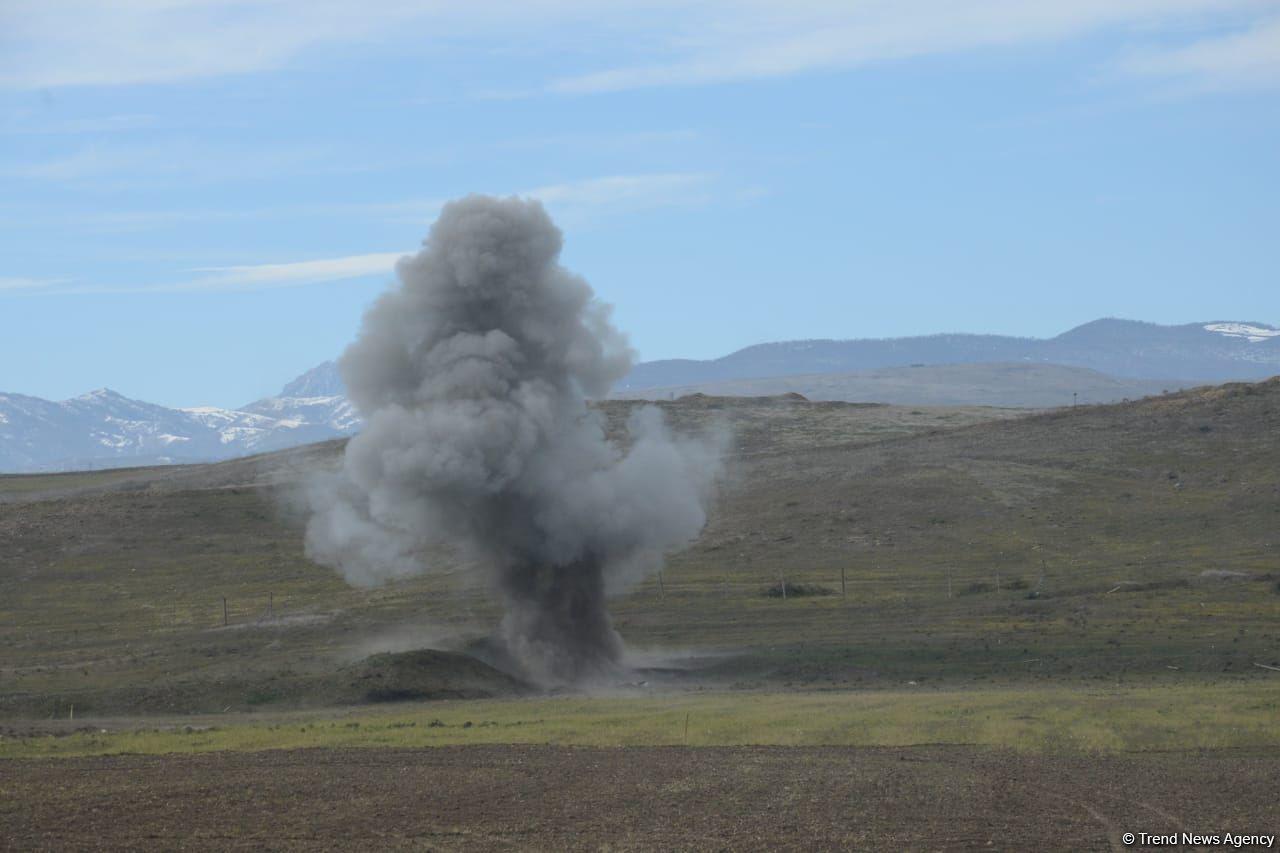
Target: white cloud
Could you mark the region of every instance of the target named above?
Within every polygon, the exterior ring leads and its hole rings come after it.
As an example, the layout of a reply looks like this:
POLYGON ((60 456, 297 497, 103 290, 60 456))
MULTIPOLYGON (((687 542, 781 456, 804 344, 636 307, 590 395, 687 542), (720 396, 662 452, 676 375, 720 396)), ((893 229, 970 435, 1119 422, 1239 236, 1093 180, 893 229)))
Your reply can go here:
MULTIPOLYGON (((3 13, 4 36, 0 36, 0 85, 16 88, 38 88, 77 85, 113 85, 163 82, 277 68, 313 44, 362 38, 382 22, 367 4, 280 2, 243 3, 236 0, 134 0, 112 3, 90 0, 11 0, 3 13)), ((405 4, 385 3, 390 8, 405 4)))
MULTIPOLYGON (((707 203, 716 198, 715 175, 699 172, 672 172, 611 175, 545 185, 518 191, 510 194, 536 199, 544 203, 562 223, 573 224, 655 208, 707 203)), ((436 218, 445 199, 420 199, 391 202, 345 205, 323 205, 319 209, 327 213, 384 216, 389 221, 426 225, 436 218)), ((500 190, 490 190, 495 195, 507 194, 500 190)))
MULTIPOLYGON (((461 44, 522 56, 532 63, 552 53, 584 64, 618 56, 611 64, 552 80, 545 88, 560 93, 587 93, 670 85, 692 85, 856 67, 863 64, 939 53, 1066 40, 1104 31, 1121 32, 1131 41, 1163 28, 1198 30, 1241 23, 1275 8, 1275 0, 805 0, 712 0, 695 4, 665 0, 617 0, 607 4, 585 0, 474 0, 465 4, 434 0, 386 0, 358 5, 340 0, 133 0, 114 4, 95 0, 11 0, 0 14, 0 87, 24 88, 166 82, 279 68, 322 46, 340 44, 412 45, 421 56, 423 46, 461 44)), ((1210 44, 1168 57, 1183 71, 1216 74, 1226 61, 1210 44)), ((525 92, 534 68, 516 87, 525 92)))
POLYGON ((0 277, 0 291, 36 290, 50 287, 64 281, 64 279, 32 278, 26 277, 0 277))
POLYGON ((540 200, 565 220, 571 222, 583 215, 596 216, 602 213, 618 214, 653 208, 705 203, 712 199, 714 176, 706 173, 658 173, 660 174, 617 175, 537 187, 521 194, 540 200))
POLYGON ((655 201, 663 203, 685 199, 689 190, 705 184, 711 176, 700 173, 667 173, 663 174, 619 175, 602 177, 573 182, 548 185, 529 190, 524 194, 549 203, 560 202, 591 205, 613 205, 635 201, 655 201))
POLYGON ((242 292, 302 286, 381 275, 390 275, 397 260, 406 253, 400 252, 382 252, 293 262, 199 268, 188 271, 199 275, 176 282, 148 285, 79 285, 51 288, 44 292, 60 295, 207 292, 242 292))
MULTIPOLYGON (((715 175, 689 172, 607 176, 540 186, 516 195, 538 199, 548 206, 562 222, 594 222, 605 216, 624 214, 653 208, 706 203, 717 195, 715 175)), ((392 273, 396 261, 407 252, 380 252, 304 261, 195 268, 196 277, 166 284, 117 286, 81 285, 53 288, 48 292, 65 293, 98 293, 245 291, 302 286, 392 273)), ((352 214, 390 216, 425 224, 434 219, 444 201, 423 199, 385 203, 320 205, 318 210, 335 215, 352 214)), ((57 284, 64 280, 0 279, 0 290, 41 287, 57 284)), ((732 200, 748 199, 754 190, 730 192, 732 200)), ((286 209, 295 217, 302 209, 295 207, 286 209)), ((152 214, 164 222, 164 214, 152 214)), ((198 219, 200 211, 191 214, 198 219)))
POLYGON ((828 2, 824 0, 797 0, 784 4, 753 2, 700 6, 701 14, 685 16, 669 44, 668 54, 657 61, 628 65, 557 79, 549 88, 570 95, 664 86, 695 85, 844 69, 878 62, 980 49, 1069 40, 1102 31, 1158 28, 1164 25, 1178 26, 1264 5, 1260 0, 1006 0, 865 0, 861 2, 828 2))
POLYGON ((300 286, 390 273, 403 252, 384 252, 296 262, 207 268, 192 271, 205 274, 183 283, 161 286, 147 289, 171 291, 250 290, 300 286))
POLYGON ((118 114, 50 121, 23 122, 12 117, 6 122, 0 125, 0 135, 20 136, 25 135, 55 135, 106 134, 126 133, 154 129, 160 122, 156 116, 144 114, 118 114))
POLYGON ((549 29, 600 10, 591 0, 480 0, 464 4, 441 0, 378 0, 372 3, 353 3, 348 0, 119 0, 6 0, 0 7, 0 88, 39 88, 164 83, 281 68, 312 50, 330 45, 386 42, 398 38, 412 40, 417 53, 426 44, 506 34, 512 44, 520 44, 539 22, 549 29))
POLYGON ((353 158, 345 158, 330 146, 315 144, 273 147, 215 144, 183 139, 170 139, 135 143, 106 142, 83 145, 68 152, 25 162, 14 162, 0 169, 0 176, 39 181, 124 188, 253 181, 288 175, 363 171, 369 167, 353 158))
POLYGON ((499 150, 552 148, 561 149, 582 149, 597 153, 604 151, 616 151, 651 150, 658 147, 687 144, 701 139, 701 133, 694 129, 676 129, 672 130, 600 131, 571 132, 541 136, 501 139, 492 143, 491 147, 499 150))
MULTIPOLYGON (((144 232, 196 223, 320 219, 377 221, 425 226, 434 220, 446 199, 440 196, 384 201, 354 202, 344 201, 316 202, 240 208, 124 209, 70 211, 54 207, 38 208, 0 205, 0 226, 12 228, 74 226, 96 233, 144 232)), ((675 172, 669 173, 612 175, 547 185, 519 191, 514 194, 539 198, 568 222, 589 214, 591 219, 658 207, 708 203, 725 197, 736 201, 759 193, 758 189, 722 187, 713 174, 697 172, 675 172)), ((500 188, 489 189, 501 195, 500 188)))
MULTIPOLYGON (((714 175, 700 172, 671 172, 610 175, 551 184, 516 191, 511 194, 539 199, 561 217, 588 213, 594 217, 620 214, 659 207, 704 203, 713 200, 716 191, 714 175)), ((309 216, 373 218, 393 222, 427 225, 434 220, 447 199, 428 197, 380 202, 324 202, 251 211, 252 215, 264 218, 309 216)), ((500 195, 507 194, 493 187, 489 192, 500 195)), ((206 212, 212 215, 232 215, 225 212, 206 212)))
POLYGON ((1121 66, 1134 73, 1167 76, 1189 81, 1196 87, 1208 89, 1245 88, 1280 85, 1280 16, 1261 21, 1242 31, 1198 41, 1182 47, 1138 52, 1128 58, 1121 66))

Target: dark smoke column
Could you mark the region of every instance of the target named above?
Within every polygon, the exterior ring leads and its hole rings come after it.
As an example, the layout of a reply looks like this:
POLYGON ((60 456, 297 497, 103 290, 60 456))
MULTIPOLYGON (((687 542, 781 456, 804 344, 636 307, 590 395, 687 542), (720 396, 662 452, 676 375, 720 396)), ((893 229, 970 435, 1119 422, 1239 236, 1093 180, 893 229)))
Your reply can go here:
POLYGON ((606 673, 616 666, 623 648, 605 609, 605 596, 659 568, 665 553, 694 539, 705 522, 704 504, 719 464, 714 443, 673 438, 654 407, 637 411, 629 421, 630 441, 626 453, 606 439, 602 421, 586 404, 587 397, 602 397, 631 366, 631 350, 586 282, 558 265, 562 236, 537 201, 470 196, 446 205, 420 252, 398 264, 399 286, 382 296, 366 314, 359 337, 340 360, 341 373, 367 425, 348 445, 340 472, 311 483, 307 549, 313 560, 339 568, 352 583, 367 584, 427 570, 421 555, 431 543, 449 542, 490 579, 507 606, 500 638, 529 676, 544 683, 574 682, 606 673))

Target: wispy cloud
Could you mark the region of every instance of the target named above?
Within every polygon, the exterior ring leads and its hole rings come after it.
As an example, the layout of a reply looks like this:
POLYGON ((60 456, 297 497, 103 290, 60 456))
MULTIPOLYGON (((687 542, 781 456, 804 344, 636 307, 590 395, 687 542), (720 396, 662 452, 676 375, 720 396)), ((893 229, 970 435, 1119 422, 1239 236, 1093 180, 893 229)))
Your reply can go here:
POLYGON ((294 262, 207 268, 192 270, 202 275, 184 282, 148 288, 159 291, 205 291, 256 290, 307 285, 390 273, 403 252, 383 252, 294 262))
POLYGON ((37 88, 83 85, 97 86, 165 82, 278 68, 311 46, 364 38, 415 13, 419 4, 389 0, 375 4, 354 4, 325 0, 288 0, 251 4, 229 0, 133 0, 127 3, 103 3, 98 0, 15 0, 3 11, 4 31, 0 38, 0 87, 37 88))
POLYGON ((988 48, 1067 40, 1106 30, 1150 30, 1264 6, 1259 0, 1045 0, 973 0, 961 4, 947 0, 900 0, 896 2, 825 2, 821 0, 798 0, 786 4, 748 3, 702 5, 696 13, 677 18, 667 54, 657 61, 629 64, 561 78, 549 84, 552 91, 569 94, 587 94, 662 86, 687 86, 845 69, 879 62, 988 48))
POLYGON ((37 290, 52 287, 65 281, 65 279, 37 278, 23 277, 8 277, 0 276, 0 291, 10 291, 37 290))
POLYGON ((170 293, 245 292, 297 287, 391 274, 397 261, 405 252, 381 252, 290 262, 196 268, 186 271, 189 275, 170 282, 151 284, 107 284, 75 283, 68 279, 46 279, 0 278, 0 291, 28 289, 52 295, 170 293))
MULTIPOLYGON (((320 219, 373 220, 424 226, 434 220, 447 199, 443 196, 361 202, 335 201, 233 209, 109 210, 71 212, 49 209, 36 212, 24 208, 0 209, 0 224, 8 227, 65 225, 70 224, 96 232, 136 232, 203 222, 266 221, 281 219, 320 219)), ((541 199, 560 216, 590 215, 593 219, 660 207, 709 203, 722 198, 742 199, 745 191, 721 186, 717 175, 703 172, 668 172, 602 176, 518 190, 513 194, 541 199)), ((502 194, 501 188, 492 188, 493 193, 502 194)))
POLYGON ((689 172, 632 175, 617 175, 537 187, 520 194, 540 200, 570 222, 576 213, 587 213, 593 216, 603 213, 619 214, 654 208, 706 203, 713 200, 715 176, 709 173, 689 172))
MULTIPOLYGON (((187 272, 196 274, 160 284, 119 285, 65 284, 63 279, 0 279, 0 290, 45 287, 47 292, 64 294, 109 293, 249 291, 302 286, 388 274, 405 252, 377 252, 337 257, 288 262, 193 268, 187 272)), ((515 194, 543 201, 562 222, 597 222, 604 217, 632 213, 655 208, 703 204, 719 198, 716 176, 710 173, 678 172, 668 173, 605 176, 545 185, 515 194)), ((339 203, 321 206, 325 213, 337 215, 367 214, 426 224, 437 216, 444 200, 420 199, 403 201, 352 205, 339 203)), ((756 190, 726 190, 724 197, 735 202, 755 196, 756 190)), ((295 217, 300 208, 288 208, 295 217)), ((156 214, 162 222, 167 217, 156 214)))
POLYGON ((1200 40, 1177 48, 1151 49, 1134 53, 1121 64, 1124 69, 1137 74, 1166 76, 1187 83, 1195 88, 1212 90, 1269 87, 1280 85, 1280 15, 1257 22, 1242 31, 1200 40))
MULTIPOLYGON (((0 87, 23 88, 168 82, 281 68, 317 47, 334 44, 467 43, 498 50, 517 45, 532 64, 546 54, 566 55, 566 44, 591 45, 578 51, 576 61, 598 65, 537 86, 526 72, 511 90, 517 95, 542 90, 575 95, 659 86, 694 85, 840 69, 924 55, 1072 39, 1103 31, 1120 33, 1132 44, 1161 28, 1201 30, 1267 17, 1275 0, 795 0, 715 0, 694 4, 665 0, 621 0, 608 4, 578 0, 534 0, 519 4, 490 0, 456 4, 414 0, 385 0, 367 5, 335 0, 287 0, 250 4, 234 0, 145 0, 108 4, 92 0, 17 0, 7 6, 0 29, 0 87), (599 68, 599 56, 624 57, 599 68)), ((1171 53, 1167 60, 1182 73, 1218 73, 1227 62, 1210 43, 1171 53)), ((1266 33, 1248 45, 1265 49, 1266 33)))
POLYGON ((164 186, 179 182, 185 185, 253 181, 302 174, 357 172, 367 169, 360 161, 344 157, 330 146, 312 143, 291 146, 257 147, 214 144, 180 139, 170 139, 132 143, 107 142, 82 145, 68 152, 33 160, 13 162, 0 169, 0 176, 27 180, 112 187, 141 187, 164 186))
POLYGON ((59 135, 105 134, 128 133, 155 129, 160 122, 156 116, 145 114, 118 114, 51 121, 37 120, 33 121, 11 117, 6 123, 0 123, 0 135, 15 136, 40 135, 54 136, 59 135))
MULTIPOLYGON (((550 184, 509 192, 494 187, 490 192, 499 195, 510 194, 537 199, 552 209, 558 220, 571 224, 657 208, 709 203, 718 198, 717 175, 705 172, 669 172, 610 175, 550 184)), ((323 205, 318 208, 326 213, 385 217, 388 221, 426 225, 435 219, 446 199, 411 199, 391 202, 323 205)))
POLYGON ((644 130, 622 131, 578 132, 497 140, 492 146, 499 150, 552 148, 563 149, 587 149, 594 152, 607 151, 629 151, 637 149, 651 149, 658 146, 682 145, 700 139, 699 131, 692 129, 675 129, 671 130, 644 130))

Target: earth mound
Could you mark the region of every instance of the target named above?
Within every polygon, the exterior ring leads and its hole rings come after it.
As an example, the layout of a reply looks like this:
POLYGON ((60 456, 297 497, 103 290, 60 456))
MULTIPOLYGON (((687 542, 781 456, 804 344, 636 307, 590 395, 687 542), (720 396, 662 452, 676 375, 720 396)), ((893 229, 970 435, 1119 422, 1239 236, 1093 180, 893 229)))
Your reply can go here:
POLYGON ((349 666, 342 672, 348 682, 345 699, 350 702, 378 702, 441 699, 465 699, 486 698, 523 692, 528 688, 521 681, 467 654, 430 649, 404 652, 377 654, 349 666))

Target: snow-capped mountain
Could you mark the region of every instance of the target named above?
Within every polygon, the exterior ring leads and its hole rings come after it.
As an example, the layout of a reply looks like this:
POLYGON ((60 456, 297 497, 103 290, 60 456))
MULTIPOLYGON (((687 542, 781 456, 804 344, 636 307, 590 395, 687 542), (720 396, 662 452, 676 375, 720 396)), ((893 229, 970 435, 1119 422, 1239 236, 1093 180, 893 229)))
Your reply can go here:
POLYGON ((345 395, 345 389, 335 362, 328 361, 308 371, 285 385, 280 395, 261 399, 243 407, 242 411, 256 414, 283 421, 296 421, 306 424, 324 424, 339 434, 349 434, 358 428, 360 421, 358 413, 345 395))
MULTIPOLYGON (((1085 368, 1108 377, 1147 380, 1210 382, 1257 380, 1280 373, 1280 328, 1257 322, 1227 321, 1171 326, 1104 318, 1047 339, 961 334, 889 339, 791 341, 756 345, 712 361, 670 360, 641 363, 613 390, 614 397, 643 396, 643 389, 696 387, 700 383, 830 374, 922 365, 990 364, 1041 364, 1085 368)), ((325 362, 288 383, 279 395, 258 400, 236 410, 207 407, 172 409, 130 399, 104 388, 60 403, 22 395, 0 393, 0 472, 49 471, 217 460, 354 434, 362 422, 347 396, 335 362, 325 362)))
POLYGON ((281 398, 313 398, 336 397, 345 395, 346 391, 335 361, 327 361, 309 370, 285 385, 281 392, 281 398))
POLYGON ((238 410, 207 407, 172 409, 131 399, 105 388, 65 401, 55 402, 18 394, 0 394, 0 472, 30 472, 210 461, 289 447, 351 434, 357 430, 361 422, 351 403, 342 395, 294 396, 291 391, 308 393, 332 387, 302 381, 326 367, 337 379, 336 369, 329 363, 290 383, 279 396, 261 399, 238 410))
POLYGON ((1232 322, 1207 324, 1203 328, 1207 331, 1217 333, 1227 337, 1242 338, 1253 343, 1261 342, 1280 335, 1280 330, 1267 326, 1261 326, 1244 323, 1232 322))

